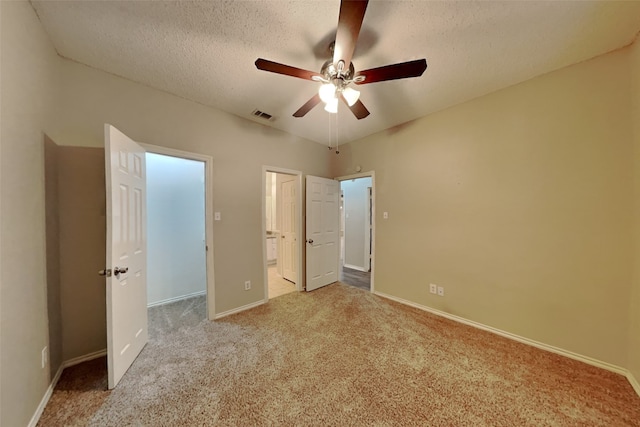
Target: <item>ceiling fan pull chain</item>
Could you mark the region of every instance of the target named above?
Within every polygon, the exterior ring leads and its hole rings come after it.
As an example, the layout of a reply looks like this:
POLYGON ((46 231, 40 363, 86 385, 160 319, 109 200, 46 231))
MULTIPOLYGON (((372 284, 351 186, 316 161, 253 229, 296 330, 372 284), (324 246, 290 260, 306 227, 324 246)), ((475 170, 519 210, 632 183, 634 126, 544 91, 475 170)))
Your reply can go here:
POLYGON ((339 154, 339 144, 338 125, 338 114, 335 114, 334 117, 335 130, 336 140, 336 154, 339 154))
POLYGON ((330 143, 329 150, 332 151, 335 147, 335 139, 334 130, 333 119, 332 115, 329 115, 329 128, 328 126, 330 143))

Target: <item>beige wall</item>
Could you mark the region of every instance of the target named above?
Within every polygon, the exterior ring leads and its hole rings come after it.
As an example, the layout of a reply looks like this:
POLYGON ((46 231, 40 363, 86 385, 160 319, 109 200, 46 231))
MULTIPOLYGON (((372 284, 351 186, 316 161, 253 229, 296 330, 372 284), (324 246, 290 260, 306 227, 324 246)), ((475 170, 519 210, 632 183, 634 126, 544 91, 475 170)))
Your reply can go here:
POLYGON ((634 266, 635 264, 633 287, 630 309, 630 313, 631 319, 630 323, 628 367, 637 382, 640 383, 640 41, 637 40, 631 49, 632 61, 631 73, 632 77, 632 91, 633 103, 632 116, 634 145, 635 149, 634 154, 635 209, 634 213, 635 239, 634 266))
POLYGON ((96 180, 103 174, 96 155, 90 154, 80 162, 68 148, 78 146, 103 147, 103 123, 111 123, 138 141, 210 155, 214 158, 214 210, 222 212, 222 221, 215 222, 214 235, 216 298, 216 313, 263 300, 261 182, 262 164, 298 170, 308 174, 329 176, 329 157, 325 147, 287 134, 57 57, 28 2, 1 2, 2 30, 2 124, 1 217, 2 223, 1 294, 2 410, 0 425, 27 425, 51 381, 50 367, 40 368, 41 349, 49 342, 47 305, 44 168, 44 131, 60 146, 59 196, 60 272, 64 360, 104 348, 104 283, 96 276, 98 251, 103 250, 104 242, 96 233, 101 224, 103 204, 97 202, 89 208, 70 193, 87 191, 86 185, 75 181, 78 175, 86 174, 96 180), (86 225, 92 234, 78 237, 76 227, 86 225), (252 280, 252 291, 244 291, 244 280, 252 280), (91 254, 82 253, 91 247, 91 254))
MULTIPOLYGON (((60 344, 48 324, 55 315, 55 288, 47 305, 47 281, 55 281, 48 270, 45 229, 44 132, 60 145, 96 147, 88 164, 72 160, 77 153, 70 149, 62 161, 76 173, 101 176, 97 154, 103 143, 103 123, 111 123, 138 141, 211 155, 214 159, 214 210, 222 212, 222 221, 215 222, 214 239, 217 313, 263 299, 261 202, 262 164, 293 169, 322 177, 354 173, 355 164, 377 172, 376 286, 378 290, 621 366, 628 366, 640 378, 640 223, 640 182, 638 114, 638 47, 633 48, 634 68, 630 71, 628 50, 552 73, 343 147, 333 171, 329 169, 330 156, 325 147, 57 57, 28 2, 0 2, 1 35, 0 212, 0 358, 0 425, 27 425, 46 391, 56 366, 40 368, 41 349, 50 344, 58 365, 60 344), (630 79, 635 78, 635 157, 632 144, 630 79), (446 287, 446 298, 436 298, 427 293, 430 281, 446 287), (635 216, 633 216, 633 163, 635 158, 635 216), (252 291, 243 291, 244 280, 252 280, 252 291), (626 308, 633 292, 631 322, 626 308), (381 220, 382 211, 390 211, 390 220, 381 220), (630 231, 635 224, 636 252, 630 231), (632 288, 633 255, 635 259, 635 281, 632 288)), ((61 254, 60 282, 64 359, 104 349, 104 284, 95 274, 98 255, 61 254), (72 275, 71 264, 81 263, 81 274, 72 275), (92 307, 91 312, 74 311, 79 304, 92 307)), ((96 232, 102 226, 103 204, 77 206, 78 200, 64 198, 77 188, 71 172, 59 176, 66 189, 59 188, 60 225, 60 248, 103 250, 104 241, 76 240, 72 210, 89 208, 87 226, 96 232)))
POLYGON ((59 184, 60 260, 63 360, 68 360, 106 348, 106 299, 105 278, 97 275, 98 270, 105 268, 106 252, 106 211, 104 159, 104 149, 99 148, 60 146, 59 151, 59 169, 58 180, 59 184))
POLYGON ((106 348, 106 321, 105 280, 95 273, 104 267, 106 240, 104 150, 100 148, 61 146, 45 136, 45 181, 47 297, 50 353, 51 362, 50 369, 53 377, 63 362, 106 348))
POLYGON ((59 211, 58 160, 60 148, 45 135, 44 148, 45 197, 46 235, 46 277, 49 337, 50 372, 52 379, 63 363, 62 347, 62 325, 60 279, 60 230, 59 211))
POLYGON ((1 109, 2 115, 0 127, 1 151, 1 187, 0 300, 0 378, 0 426, 23 426, 28 424, 46 391, 51 379, 49 367, 41 368, 41 351, 49 342, 46 276, 45 242, 44 143, 44 133, 49 129, 56 95, 57 57, 30 4, 26 1, 0 3, 1 24, 0 65, 1 109))
POLYGON ((354 174, 356 164, 376 172, 376 290, 541 342, 624 367, 627 361, 628 307, 632 270, 633 147, 631 141, 628 49, 554 72, 344 146, 334 175, 354 174), (445 287, 445 298, 428 293, 429 282, 445 287), (382 219, 382 211, 389 211, 389 220, 382 219))
POLYGON ((261 222, 262 166, 266 165, 304 171, 308 175, 329 176, 329 154, 324 146, 203 106, 67 60, 61 60, 62 91, 66 100, 58 107, 56 125, 50 135, 59 145, 68 145, 101 147, 103 143, 103 126, 105 122, 113 125, 137 141, 209 155, 214 158, 213 196, 214 210, 222 213, 222 221, 214 221, 215 291, 217 313, 229 310, 262 300, 264 296, 262 254, 264 239, 261 222), (250 291, 244 291, 244 280, 251 280, 253 285, 250 291))

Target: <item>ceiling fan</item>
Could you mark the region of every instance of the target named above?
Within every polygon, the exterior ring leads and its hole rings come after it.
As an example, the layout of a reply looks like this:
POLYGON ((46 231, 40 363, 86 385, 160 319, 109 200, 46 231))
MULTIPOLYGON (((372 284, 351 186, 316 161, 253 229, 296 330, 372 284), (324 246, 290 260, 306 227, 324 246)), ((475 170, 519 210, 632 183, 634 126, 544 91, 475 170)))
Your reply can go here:
POLYGON ((331 113, 337 113, 339 99, 343 101, 358 119, 366 118, 370 113, 359 99, 360 92, 350 87, 351 83, 359 85, 391 80, 422 76, 427 67, 426 59, 422 59, 389 65, 356 72, 351 61, 360 31, 367 6, 369 0, 341 0, 339 18, 335 42, 333 46, 333 57, 324 63, 319 73, 290 66, 259 58, 255 62, 256 67, 260 70, 291 76, 323 83, 316 95, 315 95, 294 113, 293 117, 302 117, 322 101, 326 103, 325 110, 331 113))

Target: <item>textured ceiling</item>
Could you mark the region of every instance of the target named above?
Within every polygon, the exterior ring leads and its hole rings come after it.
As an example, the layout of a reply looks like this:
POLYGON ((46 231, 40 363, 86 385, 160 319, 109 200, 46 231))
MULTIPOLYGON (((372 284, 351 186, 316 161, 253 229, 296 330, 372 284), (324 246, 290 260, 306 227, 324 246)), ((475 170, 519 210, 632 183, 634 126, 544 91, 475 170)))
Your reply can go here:
POLYGON ((559 68, 588 59, 630 44, 640 29, 640 2, 589 1, 370 1, 353 61, 356 71, 414 59, 427 58, 428 68, 422 77, 360 86, 361 99, 372 114, 359 121, 344 106, 335 117, 318 106, 303 118, 293 118, 292 114, 317 91, 318 83, 256 70, 253 62, 259 57, 317 72, 329 56, 328 47, 335 34, 340 1, 262 1, 31 1, 59 55, 95 68, 328 145, 351 141, 559 68), (271 114, 275 117, 269 122, 251 116, 255 108, 271 114))

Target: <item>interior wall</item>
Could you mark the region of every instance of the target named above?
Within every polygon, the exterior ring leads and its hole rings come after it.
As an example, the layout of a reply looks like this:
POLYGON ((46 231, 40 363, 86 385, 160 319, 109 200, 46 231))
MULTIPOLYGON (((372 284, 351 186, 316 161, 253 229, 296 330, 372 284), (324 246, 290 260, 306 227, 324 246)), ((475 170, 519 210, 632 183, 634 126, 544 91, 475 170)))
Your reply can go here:
POLYGON ((60 278, 60 250, 59 211, 58 163, 59 149, 56 143, 45 136, 44 147, 45 216, 46 220, 46 273, 49 340, 50 372, 52 379, 63 363, 62 348, 62 324, 60 278))
POLYGON ((103 147, 103 126, 105 122, 112 124, 136 141, 213 156, 213 197, 214 211, 221 212, 221 221, 214 221, 214 236, 215 312, 221 313, 264 300, 262 212, 262 166, 266 165, 302 171, 307 174, 329 177, 329 154, 324 146, 163 92, 66 60, 61 60, 62 91, 66 100, 57 110, 56 125, 50 136, 61 145, 103 147), (252 287, 248 292, 244 290, 244 280, 251 280, 252 287))
POLYGON ((371 178, 359 178, 359 179, 343 181, 340 183, 344 195, 345 235, 345 247, 344 262, 346 267, 353 268, 365 271, 369 271, 369 231, 368 227, 369 223, 368 219, 369 205, 369 189, 372 184, 371 178))
POLYGON ((91 147, 78 147, 60 146, 59 151, 60 267, 63 343, 63 357, 65 361, 106 349, 106 279, 98 275, 98 271, 105 268, 106 252, 106 226, 105 165, 104 149, 91 147))
POLYGON ((631 130, 629 49, 625 49, 539 77, 372 136, 342 147, 334 176, 354 174, 356 165, 376 172, 376 291, 381 292, 615 365, 627 366, 628 308, 632 277, 633 181, 633 150, 631 130), (446 288, 444 298, 428 293, 430 282, 446 288), (382 219, 383 211, 389 211, 389 219, 382 219))
POLYGON ((153 153, 146 153, 147 200, 147 244, 148 248, 147 301, 149 306, 174 301, 187 296, 205 292, 207 282, 206 273, 205 190, 205 167, 204 162, 167 156, 153 153))
POLYGON ((640 41, 636 40, 631 50, 632 60, 631 70, 632 82, 632 100, 633 104, 632 117, 634 145, 635 150, 633 156, 634 164, 635 200, 634 221, 635 231, 634 272, 634 276, 630 310, 629 356, 629 369, 636 381, 640 384, 640 41))
POLYGON ((0 103, 2 118, 0 122, 0 187, 0 233, 2 237, 0 244, 0 383, 0 426, 26 426, 35 412, 51 381, 51 366, 41 367, 41 352, 49 343, 47 292, 44 163, 44 134, 50 129, 57 93, 57 68, 58 58, 30 4, 26 1, 4 2, 0 3, 0 84, 2 92, 0 103))

